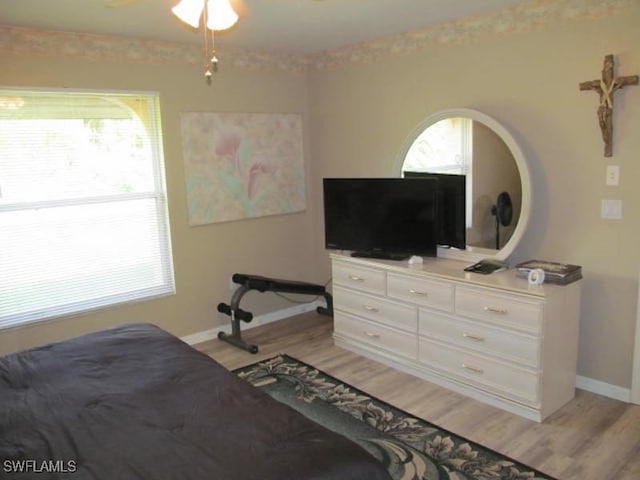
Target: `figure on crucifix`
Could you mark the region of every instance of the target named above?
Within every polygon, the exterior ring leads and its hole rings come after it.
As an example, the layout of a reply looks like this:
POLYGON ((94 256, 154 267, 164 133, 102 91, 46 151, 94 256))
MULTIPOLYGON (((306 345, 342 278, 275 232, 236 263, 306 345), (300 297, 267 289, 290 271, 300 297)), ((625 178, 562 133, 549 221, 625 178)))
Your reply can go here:
POLYGON ((604 65, 601 79, 579 83, 580 90, 595 90, 599 95, 600 101, 597 113, 603 140, 605 145, 604 152, 605 157, 612 157, 613 129, 613 94, 618 90, 628 85, 637 85, 639 81, 639 77, 637 75, 621 77, 614 77, 614 60, 613 55, 606 55, 604 61, 604 65))

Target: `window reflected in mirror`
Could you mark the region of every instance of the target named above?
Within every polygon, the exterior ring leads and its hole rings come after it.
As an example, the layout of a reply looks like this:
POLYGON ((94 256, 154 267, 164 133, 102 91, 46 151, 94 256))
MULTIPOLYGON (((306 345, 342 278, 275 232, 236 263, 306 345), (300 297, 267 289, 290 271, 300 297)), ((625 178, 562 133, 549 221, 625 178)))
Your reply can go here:
MULTIPOLYGON (((472 148, 473 122, 470 118, 452 117, 440 121, 425 129, 416 139, 407 152, 403 167, 403 172, 437 173, 465 175, 466 179, 466 195, 471 199, 473 194, 472 169, 473 153, 472 148)), ((472 227, 473 212, 469 201, 466 210, 466 225, 468 229, 472 227)))

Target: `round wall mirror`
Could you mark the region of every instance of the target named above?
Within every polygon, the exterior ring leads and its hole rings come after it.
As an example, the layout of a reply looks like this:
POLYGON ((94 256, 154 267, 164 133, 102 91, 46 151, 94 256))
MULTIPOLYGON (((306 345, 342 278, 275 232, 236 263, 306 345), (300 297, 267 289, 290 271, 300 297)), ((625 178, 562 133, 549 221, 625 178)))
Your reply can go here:
POLYGON ((469 109, 450 109, 428 116, 409 136, 399 154, 400 176, 422 174, 453 174, 465 176, 466 196, 466 245, 464 249, 441 245, 438 249, 438 256, 473 261, 491 257, 505 261, 516 247, 524 233, 529 220, 531 204, 531 191, 529 170, 524 155, 513 137, 499 122, 480 112, 469 109))

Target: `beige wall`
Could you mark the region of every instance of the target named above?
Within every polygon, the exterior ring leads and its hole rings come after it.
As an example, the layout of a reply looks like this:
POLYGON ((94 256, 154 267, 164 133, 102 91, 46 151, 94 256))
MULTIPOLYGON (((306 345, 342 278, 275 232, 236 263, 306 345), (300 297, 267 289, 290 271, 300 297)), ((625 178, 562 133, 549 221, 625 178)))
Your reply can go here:
MULTIPOLYGON (((640 173, 640 87, 628 87, 616 94, 615 112, 614 157, 605 161, 596 115, 598 96, 593 92, 579 92, 578 83, 600 77, 604 55, 614 53, 619 75, 640 74, 640 2, 616 2, 627 6, 618 13, 597 17, 575 15, 562 22, 554 14, 545 19, 551 23, 543 29, 534 19, 522 29, 516 20, 495 34, 486 33, 455 43, 446 34, 424 42, 412 53, 368 58, 366 62, 343 60, 339 66, 314 72, 310 78, 310 98, 314 194, 313 200, 317 210, 321 202, 320 183, 324 176, 397 175, 400 165, 396 157, 407 136, 429 115, 446 108, 465 107, 482 111, 502 123, 514 136, 528 158, 533 184, 533 207, 529 230, 510 262, 536 258, 580 264, 584 268, 578 374, 622 387, 630 387, 637 283, 640 260, 638 244, 640 192, 637 186, 640 173), (624 217, 620 222, 600 219, 600 200, 606 198, 623 199, 624 217), (605 166, 610 163, 621 166, 620 187, 605 187, 605 166)), ((326 276, 330 270, 326 251, 319 249, 316 258, 326 276)), ((317 236, 322 236, 322 217, 315 217, 317 236)), ((349 58, 367 58, 356 51, 349 58)), ((552 9, 555 2, 546 2, 545 6, 552 9)))
MULTIPOLYGON (((201 67, 171 62, 153 64, 110 60, 108 55, 86 56, 35 46, 36 55, 12 53, 12 43, 5 43, 0 58, 0 85, 10 85, 152 90, 161 92, 170 209, 177 289, 176 296, 96 312, 0 333, 0 351, 10 351, 129 321, 153 321, 179 335, 202 331, 227 320, 214 311, 218 302, 229 300, 228 276, 237 270, 320 282, 330 278, 328 255, 323 246, 321 183, 325 176, 396 176, 401 168, 397 155, 408 135, 429 115, 439 110, 454 107, 474 108, 495 118, 511 131, 527 156, 532 176, 534 200, 530 229, 510 261, 538 258, 581 264, 584 270, 578 374, 623 387, 630 386, 635 312, 640 254, 638 250, 640 194, 636 184, 640 173, 640 87, 627 87, 616 95, 614 158, 605 160, 596 119, 597 95, 577 90, 579 82, 599 77, 604 55, 614 53, 619 75, 640 74, 640 4, 634 0, 564 0, 538 3, 541 8, 498 17, 497 33, 490 33, 494 19, 468 24, 468 37, 463 28, 444 26, 416 43, 413 53, 378 54, 380 43, 363 55, 357 49, 340 57, 334 67, 312 69, 307 76, 290 70, 224 66, 212 87, 204 85, 201 67), (310 202, 305 213, 191 228, 187 225, 178 113, 193 110, 248 112, 302 112, 310 202), (600 199, 623 199, 625 217, 620 221, 600 220, 600 199), (606 164, 621 166, 620 187, 604 186, 606 164), (520 14, 529 15, 524 27, 518 22, 520 14), (605 4, 621 7, 604 14, 605 4), (563 15, 553 13, 557 4, 564 8, 563 15), (541 17, 550 24, 542 28, 541 17), (450 32, 463 32, 459 39, 450 32)), ((247 295, 246 308, 258 314, 287 306, 275 296, 247 295)), ((316 62, 334 61, 332 55, 321 55, 316 62)), ((392 44, 387 50, 404 50, 392 44)))
MULTIPOLYGON (((308 260, 315 240, 312 231, 312 211, 302 213, 194 227, 188 226, 179 114, 186 111, 239 112, 293 112, 302 114, 306 162, 308 167, 309 138, 306 77, 304 73, 275 70, 237 68, 223 63, 213 85, 207 87, 201 66, 184 63, 146 64, 123 61, 111 61, 98 51, 95 58, 84 59, 73 56, 55 56, 56 48, 51 48, 50 56, 0 53, 0 84, 6 86, 35 86, 156 91, 160 92, 172 241, 177 294, 165 298, 102 310, 93 313, 2 331, 0 335, 0 353, 11 351, 130 321, 154 322, 180 336, 203 331, 229 320, 216 311, 217 303, 230 301, 229 277, 235 272, 263 274, 303 280, 314 280, 314 264, 308 260)), ((291 305, 273 295, 252 293, 245 297, 242 307, 256 315, 291 305)), ((225 51, 218 54, 224 60, 225 51)))

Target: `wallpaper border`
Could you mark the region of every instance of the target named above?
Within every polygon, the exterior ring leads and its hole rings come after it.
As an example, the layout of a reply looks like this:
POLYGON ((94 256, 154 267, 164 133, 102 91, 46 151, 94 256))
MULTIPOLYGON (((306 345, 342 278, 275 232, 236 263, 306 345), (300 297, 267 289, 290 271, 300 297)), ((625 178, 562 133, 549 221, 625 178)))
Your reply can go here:
MULTIPOLYGON (((632 6, 635 0, 535 0, 493 14, 483 15, 431 26, 311 55, 280 54, 262 51, 238 50, 224 47, 224 62, 239 68, 258 70, 277 70, 301 74, 310 69, 321 70, 335 68, 345 64, 375 62, 391 55, 407 55, 433 44, 457 45, 475 42, 484 37, 523 33, 556 24, 593 19, 622 14, 625 9, 632 6)), ((203 64, 200 45, 165 42, 132 38, 57 31, 47 31, 0 25, 0 48, 4 53, 50 57, 61 56, 78 58, 90 61, 106 61, 157 64, 203 64)))

